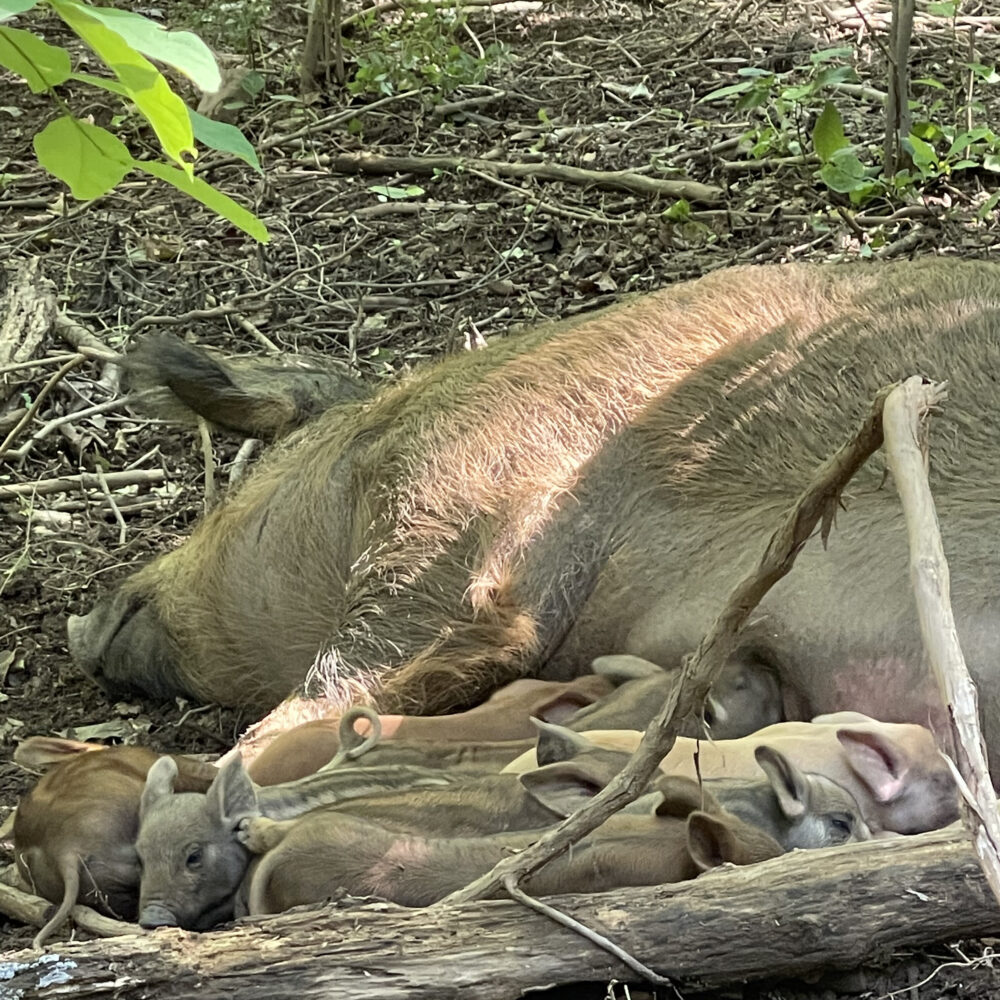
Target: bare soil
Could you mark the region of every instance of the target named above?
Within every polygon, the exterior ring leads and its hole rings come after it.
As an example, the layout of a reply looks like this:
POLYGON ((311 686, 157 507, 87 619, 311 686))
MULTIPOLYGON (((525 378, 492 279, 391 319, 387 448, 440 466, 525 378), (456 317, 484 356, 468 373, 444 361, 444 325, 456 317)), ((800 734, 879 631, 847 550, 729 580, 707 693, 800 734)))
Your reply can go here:
MULTIPOLYGON (((354 98, 335 86, 303 102, 294 72, 303 11, 277 0, 253 47, 253 65, 265 80, 262 94, 230 113, 261 153, 263 176, 219 153, 203 157, 202 176, 254 209, 267 223, 273 239, 263 247, 165 186, 133 174, 110 195, 81 206, 36 165, 30 140, 58 110, 0 73, 0 263, 7 278, 28 259, 39 258, 64 310, 115 352, 148 333, 171 333, 236 353, 284 352, 338 358, 371 382, 397 376, 416 364, 549 317, 564 316, 734 263, 944 253, 989 256, 998 244, 994 213, 976 214, 996 185, 996 174, 969 168, 925 184, 921 193, 873 201, 860 213, 816 179, 817 163, 784 160, 804 148, 824 98, 832 97, 867 162, 882 139, 881 104, 857 89, 830 91, 787 108, 738 109, 733 98, 698 103, 710 91, 747 79, 747 69, 779 73, 784 87, 807 82, 814 53, 845 45, 864 86, 885 91, 885 11, 878 5, 836 8, 815 3, 643 2, 532 3, 470 12, 466 48, 502 43, 510 54, 477 83, 442 96, 426 92, 354 98), (672 199, 590 184, 498 177, 481 168, 367 174, 334 172, 327 158, 356 151, 417 158, 435 155, 637 172, 644 177, 689 179, 720 188, 720 199, 669 217, 672 199), (760 160, 751 159, 750 145, 771 124, 784 139, 760 160), (398 199, 373 192, 376 185, 423 189, 398 199)), ((0 822, 34 779, 10 759, 18 740, 35 733, 145 742, 163 750, 217 754, 252 720, 237 712, 185 704, 111 703, 68 661, 64 623, 147 559, 180 543, 204 509, 204 464, 195 432, 137 414, 125 404, 116 367, 90 362, 61 379, 0 464, 0 484, 26 484, 86 470, 162 469, 163 485, 114 491, 42 493, 3 504, 0 520, 0 822), (72 420, 33 439, 51 420, 105 403, 110 408, 72 420)), ((737 987, 726 995, 794 1000, 825 997, 993 997, 1000 988, 989 941, 887 957, 884 967, 813 984, 737 987)), ((942 123, 1000 124, 997 86, 977 83, 973 107, 966 106, 970 61, 994 67, 1000 59, 997 21, 985 3, 969 3, 958 22, 920 16, 912 63, 913 78, 935 78, 943 88, 918 83, 914 93, 942 123)), ((0 416, 35 400, 59 365, 4 373, 0 416)), ((119 110, 102 91, 69 91, 73 110, 107 126, 119 110)), ((223 488, 241 441, 215 434, 212 457, 223 488)), ((31 931, 0 919, 0 940, 7 949, 25 947, 31 931)), ((151 136, 129 121, 115 126, 134 150, 151 149, 151 136)), ((183 8, 169 0, 150 13, 180 27, 183 8)), ((553 996, 603 996, 605 987, 573 984, 553 996)), ((50 19, 41 30, 86 56, 50 19)), ((53 333, 40 353, 54 356, 69 350, 53 333)), ((629 996, 619 984, 607 996, 629 996)))

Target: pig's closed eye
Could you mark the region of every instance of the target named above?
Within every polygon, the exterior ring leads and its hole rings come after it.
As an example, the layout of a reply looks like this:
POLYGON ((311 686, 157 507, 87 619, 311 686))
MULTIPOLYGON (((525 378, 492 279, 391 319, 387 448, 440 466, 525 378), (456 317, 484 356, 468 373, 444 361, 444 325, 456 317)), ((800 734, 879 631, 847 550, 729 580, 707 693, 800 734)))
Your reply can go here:
POLYGON ((850 836, 853 828, 853 824, 851 818, 845 814, 841 815, 835 815, 830 817, 830 823, 832 828, 846 837, 850 836))

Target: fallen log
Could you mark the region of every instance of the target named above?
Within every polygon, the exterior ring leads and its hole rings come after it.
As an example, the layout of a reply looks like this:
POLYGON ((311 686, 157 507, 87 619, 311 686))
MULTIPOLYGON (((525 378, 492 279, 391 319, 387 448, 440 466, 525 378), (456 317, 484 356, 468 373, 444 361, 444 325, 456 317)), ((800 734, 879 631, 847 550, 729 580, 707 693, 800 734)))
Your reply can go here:
MULTIPOLYGON (((512 902, 496 901, 411 910, 376 902, 348 910, 337 904, 241 922, 228 929, 199 935, 167 928, 148 934, 61 945, 45 956, 26 950, 0 956, 0 998, 114 998, 118 1000, 163 1000, 294 997, 363 1000, 509 1000, 526 990, 557 983, 635 979, 607 953, 576 934, 512 902)), ((757 866, 713 871, 691 883, 550 900, 562 910, 604 934, 683 989, 765 979, 803 976, 834 968, 844 970, 882 959, 897 949, 1000 932, 1000 913, 963 832, 957 826, 930 834, 792 854, 757 866)))

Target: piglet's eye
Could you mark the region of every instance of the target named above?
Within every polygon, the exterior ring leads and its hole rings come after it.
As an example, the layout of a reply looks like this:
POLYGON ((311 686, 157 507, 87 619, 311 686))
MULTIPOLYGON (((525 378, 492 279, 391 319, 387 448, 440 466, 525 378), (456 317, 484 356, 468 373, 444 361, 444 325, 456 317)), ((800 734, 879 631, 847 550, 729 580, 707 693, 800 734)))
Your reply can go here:
POLYGON ((196 870, 201 867, 203 858, 202 848, 199 846, 192 846, 188 851, 185 862, 187 869, 196 870))
POLYGON ((830 816, 831 825, 837 832, 845 836, 850 836, 853 825, 849 816, 842 815, 830 816))

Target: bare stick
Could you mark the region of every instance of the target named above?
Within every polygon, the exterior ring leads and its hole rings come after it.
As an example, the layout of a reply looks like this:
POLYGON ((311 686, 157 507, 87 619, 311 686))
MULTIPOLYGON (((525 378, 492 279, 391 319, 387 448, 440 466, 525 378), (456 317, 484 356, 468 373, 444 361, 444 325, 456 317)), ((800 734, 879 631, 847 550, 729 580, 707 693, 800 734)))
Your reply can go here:
POLYGON ((43 367, 55 364, 62 364, 78 356, 75 353, 73 354, 63 354, 28 360, 7 364, 0 366, 0 375, 6 374, 21 370, 43 367))
POLYGON ((588 927, 580 921, 547 903, 532 897, 519 888, 513 875, 504 880, 504 886, 512 898, 523 905, 540 913, 557 923, 573 931, 620 960, 625 965, 655 985, 672 986, 671 980, 658 974, 605 936, 588 927))
POLYGON ((108 503, 119 526, 119 545, 124 545, 127 534, 127 526, 122 514, 110 489, 104 472, 98 467, 96 471, 97 476, 108 503))
POLYGON ((0 459, 9 449, 13 442, 38 411, 44 401, 56 385, 72 370, 77 367, 86 359, 81 355, 75 355, 64 364, 49 378, 28 410, 21 419, 9 433, 0 446, 0 459))
MULTIPOLYGON (((90 472, 81 474, 12 485, 0 485, 0 500, 9 499, 17 497, 75 491, 81 489, 102 489, 102 485, 98 477, 90 472)), ((166 478, 166 473, 162 470, 149 470, 137 469, 106 474, 104 478, 108 487, 113 489, 134 485, 148 485, 163 482, 166 478)))
POLYGON ((255 438, 247 438, 241 445, 231 465, 229 475, 229 483, 232 487, 242 480, 246 473, 248 464, 254 453, 261 444, 260 440, 255 438))
POLYGON ((209 511, 216 501, 217 495, 215 478, 214 461, 210 431, 207 421, 203 417, 197 416, 197 423, 202 453, 204 470, 204 488, 205 492, 204 501, 205 510, 209 511))
POLYGON ((933 498, 928 484, 924 457, 919 441, 921 422, 929 409, 945 397, 943 384, 926 384, 916 375, 891 392, 885 404, 885 453, 900 496, 907 525, 910 550, 910 569, 924 646, 952 720, 965 809, 964 815, 986 878, 994 894, 1000 901, 1000 816, 987 762, 985 746, 979 722, 977 690, 970 676, 961 650, 950 601, 950 575, 942 544, 933 498))
POLYGON ((65 313, 59 313, 54 317, 53 325, 56 332, 80 353, 116 364, 121 360, 121 356, 111 351, 91 332, 87 328, 71 319, 65 313))
POLYGON ((450 156, 383 156, 366 153, 346 153, 316 158, 319 163, 341 173, 350 174, 360 173, 381 174, 405 172, 427 175, 439 170, 465 170, 474 168, 496 176, 521 178, 528 177, 597 187, 602 189, 623 190, 643 195, 685 199, 706 204, 718 204, 723 198, 723 189, 693 181, 650 177, 629 170, 613 171, 592 170, 551 163, 516 163, 450 156))
POLYGON ((758 567, 738 585, 693 656, 686 658, 679 680, 656 718, 649 724, 636 751, 622 772, 585 806, 518 855, 502 860, 492 871, 443 900, 443 904, 472 901, 496 893, 507 879, 519 880, 545 864, 641 794, 657 766, 673 745, 681 720, 699 711, 714 680, 721 672, 738 631, 766 592, 791 569, 795 558, 819 523, 823 540, 828 536, 842 491, 855 473, 882 443, 882 406, 889 391, 888 387, 877 394, 869 414, 856 436, 819 467, 812 481, 771 538, 758 567))

